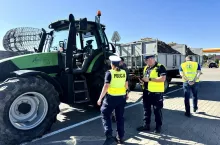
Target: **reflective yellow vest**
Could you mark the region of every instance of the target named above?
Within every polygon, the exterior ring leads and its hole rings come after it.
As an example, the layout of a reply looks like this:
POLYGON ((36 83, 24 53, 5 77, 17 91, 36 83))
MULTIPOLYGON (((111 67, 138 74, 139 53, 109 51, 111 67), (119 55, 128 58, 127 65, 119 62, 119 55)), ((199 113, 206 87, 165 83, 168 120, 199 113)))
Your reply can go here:
MULTIPOLYGON (((198 63, 196 62, 191 61, 187 61, 181 64, 181 66, 184 74, 190 81, 194 81, 193 80, 196 76, 197 75, 198 63)), ((187 81, 183 78, 182 81, 185 82, 187 81)), ((199 82, 199 79, 197 79, 196 82, 199 82)))
MULTIPOLYGON (((153 92, 163 92, 165 91, 164 82, 157 82, 149 81, 148 84, 148 91, 153 92)), ((162 65, 158 63, 157 66, 156 66, 151 70, 149 78, 157 78, 159 76, 157 70, 159 66, 160 66, 162 65)), ((147 67, 146 65, 143 71, 143 76, 145 76, 146 72, 147 68, 148 70, 148 65, 147 67)))
POLYGON ((114 96, 118 96, 125 95, 126 93, 126 89, 125 85, 126 81, 126 73, 125 71, 121 69, 120 71, 110 70, 111 76, 111 80, 110 85, 107 92, 109 93, 107 94, 114 96))

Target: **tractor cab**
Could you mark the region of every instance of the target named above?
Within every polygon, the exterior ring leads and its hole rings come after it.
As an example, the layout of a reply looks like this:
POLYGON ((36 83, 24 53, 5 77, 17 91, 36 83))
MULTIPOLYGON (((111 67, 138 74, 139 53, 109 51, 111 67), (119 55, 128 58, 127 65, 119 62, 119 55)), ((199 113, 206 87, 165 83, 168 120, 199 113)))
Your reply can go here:
POLYGON ((104 76, 106 71, 110 66, 107 61, 109 56, 115 53, 115 48, 111 46, 108 42, 105 32, 105 25, 100 24, 100 20, 101 12, 99 11, 97 16, 95 17, 95 21, 87 21, 87 18, 83 18, 76 21, 71 13, 68 20, 61 20, 51 23, 48 27, 53 30, 48 34, 51 34, 51 41, 49 47, 44 47, 43 52, 49 53, 54 51, 58 53, 59 67, 62 70, 59 78, 58 78, 65 89, 64 96, 68 96, 67 101, 63 102, 72 102, 76 103, 87 102, 90 100, 96 105, 98 95, 100 95, 104 81, 104 76))
MULTIPOLYGON (((83 32, 77 32, 76 35, 76 51, 73 52, 73 58, 77 59, 76 60, 76 64, 77 68, 82 68, 82 65, 86 57, 91 56, 95 53, 93 52, 100 51, 98 48, 96 37, 93 32, 87 32, 81 33, 83 32)), ((59 46, 57 51, 59 51, 64 55, 66 54, 67 46, 67 39, 62 40, 64 41, 59 41, 59 46)), ((51 48, 53 51, 53 45, 57 45, 56 42, 57 41, 53 41, 56 43, 53 43, 51 48)), ((55 35, 55 39, 57 39, 56 37, 55 35)))
POLYGON ((78 20, 71 19, 72 15, 71 14, 69 20, 60 20, 49 25, 49 28, 52 29, 52 39, 50 47, 43 51, 49 52, 56 51, 60 52, 64 61, 64 65, 72 65, 73 69, 73 73, 82 73, 86 72, 90 64, 90 63, 98 54, 103 53, 103 54, 105 58, 103 59, 106 59, 106 53, 111 50, 109 50, 109 44, 104 31, 105 30, 105 26, 101 24, 100 23, 100 18, 101 14, 100 11, 96 17, 95 16, 95 21, 87 21, 87 18, 85 18, 78 20), (72 64, 69 63, 72 62, 72 64))

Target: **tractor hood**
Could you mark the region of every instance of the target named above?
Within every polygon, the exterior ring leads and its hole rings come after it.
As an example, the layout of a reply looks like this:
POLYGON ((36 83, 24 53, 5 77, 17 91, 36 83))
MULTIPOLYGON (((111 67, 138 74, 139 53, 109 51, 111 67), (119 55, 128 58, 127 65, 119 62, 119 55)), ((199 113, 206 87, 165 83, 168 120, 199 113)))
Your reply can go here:
POLYGON ((20 53, 11 51, 6 51, 0 50, 0 60, 3 59, 16 56, 21 55, 20 53))
POLYGON ((21 55, 16 56, 12 57, 5 58, 0 60, 0 82, 3 81, 10 76, 11 72, 19 70, 29 70, 40 71, 49 74, 57 74, 59 71, 60 70, 58 62, 58 54, 57 52, 53 52, 51 53, 36 53, 21 55))

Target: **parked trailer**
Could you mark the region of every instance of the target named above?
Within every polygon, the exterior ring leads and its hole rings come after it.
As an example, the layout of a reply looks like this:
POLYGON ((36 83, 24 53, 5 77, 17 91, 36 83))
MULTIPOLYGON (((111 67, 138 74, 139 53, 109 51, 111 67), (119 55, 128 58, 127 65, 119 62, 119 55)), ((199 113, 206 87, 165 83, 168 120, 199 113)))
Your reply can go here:
POLYGON ((190 48, 193 53, 197 55, 196 58, 197 56, 196 60, 202 67, 203 63, 203 48, 190 48))
POLYGON ((172 78, 178 78, 179 76, 179 72, 178 70, 181 63, 181 58, 183 58, 180 52, 177 51, 170 46, 163 42, 159 40, 150 38, 145 38, 135 42, 124 44, 119 44, 116 46, 118 55, 119 55, 124 58, 125 62, 127 65, 130 72, 130 89, 133 90, 136 86, 136 85, 139 81, 138 77, 142 76, 143 69, 146 64, 144 62, 143 56, 149 54, 154 54, 156 55, 156 59, 157 61, 165 66, 167 70, 167 78, 165 84, 165 90, 166 92, 168 88, 172 78))
POLYGON ((182 57, 181 58, 181 62, 184 62, 185 61, 185 57, 188 55, 191 55, 193 60, 194 61, 198 62, 201 66, 203 62, 203 56, 202 58, 203 53, 202 48, 190 48, 186 45, 184 44, 170 43, 169 45, 174 49, 181 53, 182 57))

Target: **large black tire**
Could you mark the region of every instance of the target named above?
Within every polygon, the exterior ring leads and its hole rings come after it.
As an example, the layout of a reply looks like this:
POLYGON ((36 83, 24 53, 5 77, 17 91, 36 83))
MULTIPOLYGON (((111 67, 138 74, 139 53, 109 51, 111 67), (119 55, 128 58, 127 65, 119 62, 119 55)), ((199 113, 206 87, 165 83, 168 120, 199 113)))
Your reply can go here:
POLYGON ((129 88, 132 92, 136 87, 136 81, 129 81, 129 88))
POLYGON ((93 80, 91 83, 90 88, 89 86, 90 94, 91 101, 93 105, 93 106, 97 108, 98 109, 101 107, 97 105, 97 102, 101 93, 104 83, 104 77, 99 76, 99 74, 95 74, 93 77, 95 77, 91 80, 93 80))
POLYGON ((102 65, 101 65, 99 69, 88 76, 88 80, 90 96, 91 102, 94 107, 98 109, 101 107, 97 105, 97 102, 101 93, 104 83, 105 72, 108 70, 109 70, 110 66, 107 65, 109 64, 104 64, 102 65))
POLYGON ((169 88, 169 80, 167 78, 164 83, 164 87, 165 91, 164 90, 165 93, 168 92, 169 88))
POLYGON ((0 140, 0 144, 9 145, 16 145, 21 143, 24 142, 30 141, 36 138, 40 137, 49 131, 53 123, 56 121, 56 117, 59 112, 59 104, 60 104, 58 92, 55 90, 54 86, 49 83, 43 79, 42 78, 32 77, 28 77, 26 78, 13 78, 1 84, 0 85, 0 140), (9 111, 10 107, 15 99, 22 94, 26 93, 27 92, 36 92, 42 94, 45 98, 48 104, 48 110, 46 115, 43 121, 37 126, 36 127, 29 130, 21 130, 14 127, 11 122, 9 118, 9 111))

